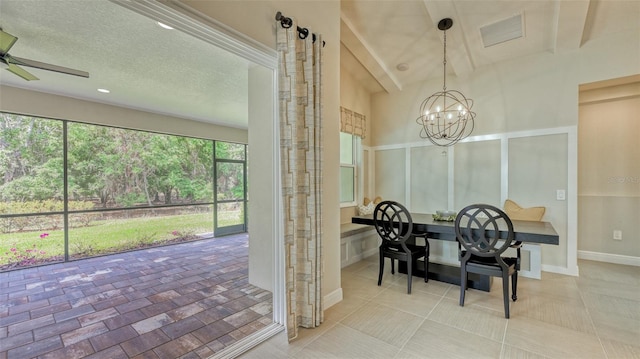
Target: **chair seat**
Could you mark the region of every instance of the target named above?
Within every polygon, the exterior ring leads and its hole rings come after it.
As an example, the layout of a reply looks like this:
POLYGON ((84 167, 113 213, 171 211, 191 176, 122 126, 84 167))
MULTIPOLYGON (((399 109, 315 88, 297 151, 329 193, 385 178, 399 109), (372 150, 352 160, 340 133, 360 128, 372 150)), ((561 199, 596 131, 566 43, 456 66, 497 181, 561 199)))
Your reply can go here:
MULTIPOLYGON (((385 251, 390 252, 397 252, 398 255, 406 257, 407 253, 404 250, 401 245, 397 244, 399 245, 389 245, 384 248, 385 251)), ((424 255, 425 250, 425 246, 420 246, 416 245, 406 244, 407 249, 408 248, 412 255, 424 255)))
MULTIPOLYGON (((473 272, 480 274, 486 275, 497 276, 501 276, 502 272, 502 267, 496 262, 494 257, 483 257, 472 255, 470 259, 466 263, 467 270, 473 272)), ((507 266, 507 272, 509 275, 514 273, 517 269, 517 258, 507 257, 502 258, 507 266)))
MULTIPOLYGON (((471 257, 467 263, 472 263, 482 265, 490 266, 494 266, 499 269, 500 265, 496 261, 494 257, 483 257, 477 256, 472 254, 471 257)), ((507 266, 511 267, 515 267, 518 262, 518 258, 512 257, 502 257, 507 266)), ((461 257, 465 257, 466 251, 461 251, 461 257)))

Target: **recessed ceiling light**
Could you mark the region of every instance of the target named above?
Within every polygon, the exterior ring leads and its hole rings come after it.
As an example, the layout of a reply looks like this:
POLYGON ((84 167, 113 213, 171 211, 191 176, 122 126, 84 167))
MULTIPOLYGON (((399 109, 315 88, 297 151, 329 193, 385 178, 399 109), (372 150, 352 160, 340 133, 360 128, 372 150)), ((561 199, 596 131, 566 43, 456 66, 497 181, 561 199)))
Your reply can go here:
POLYGON ((99 92, 104 93, 110 93, 110 90, 101 88, 100 88, 96 90, 99 92))
POLYGON ((397 70, 401 71, 405 71, 409 69, 409 65, 406 63, 401 63, 396 66, 397 70))
POLYGON ((161 27, 165 29, 169 29, 170 30, 174 28, 170 26, 158 21, 157 24, 161 27))

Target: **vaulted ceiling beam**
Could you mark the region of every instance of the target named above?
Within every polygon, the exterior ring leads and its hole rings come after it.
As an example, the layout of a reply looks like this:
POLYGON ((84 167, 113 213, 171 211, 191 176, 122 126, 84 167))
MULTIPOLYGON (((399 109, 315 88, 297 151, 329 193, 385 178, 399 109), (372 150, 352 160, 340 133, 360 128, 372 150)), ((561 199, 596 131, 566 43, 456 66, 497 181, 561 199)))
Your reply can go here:
POLYGON ((584 31, 588 12, 591 0, 580 0, 566 1, 556 0, 555 9, 555 25, 552 51, 555 53, 561 50, 572 50, 577 49, 582 45, 583 41, 584 31))
POLYGON ((342 43, 388 93, 396 92, 402 90, 402 86, 394 75, 358 32, 350 21, 343 15, 341 17, 341 32, 340 37, 342 43))
MULTIPOLYGON (((450 66, 458 77, 462 77, 471 73, 474 69, 474 67, 467 44, 462 26, 459 20, 461 18, 458 14, 454 4, 452 0, 433 1, 431 0, 423 0, 428 13, 433 23, 437 24, 444 18, 451 18, 453 21, 453 27, 447 31, 447 65, 450 66)), ((444 42, 444 33, 436 28, 435 31, 438 31, 440 39, 444 42)))

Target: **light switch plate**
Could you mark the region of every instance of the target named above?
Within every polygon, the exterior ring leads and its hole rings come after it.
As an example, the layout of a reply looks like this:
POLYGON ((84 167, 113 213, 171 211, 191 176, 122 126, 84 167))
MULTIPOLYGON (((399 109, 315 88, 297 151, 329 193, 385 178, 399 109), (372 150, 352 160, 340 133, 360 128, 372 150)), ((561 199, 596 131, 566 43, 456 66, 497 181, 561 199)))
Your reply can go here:
POLYGON ((556 199, 562 201, 566 199, 566 197, 565 190, 557 190, 556 197, 556 199))

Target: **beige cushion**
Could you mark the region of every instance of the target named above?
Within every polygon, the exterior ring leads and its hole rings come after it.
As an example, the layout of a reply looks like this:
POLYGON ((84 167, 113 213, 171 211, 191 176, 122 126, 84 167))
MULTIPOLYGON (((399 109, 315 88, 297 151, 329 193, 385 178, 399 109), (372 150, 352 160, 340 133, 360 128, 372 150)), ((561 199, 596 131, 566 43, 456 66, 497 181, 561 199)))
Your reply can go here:
POLYGON ((513 220, 534 221, 541 221, 544 215, 546 208, 541 206, 535 207, 524 208, 520 206, 512 200, 507 199, 504 204, 504 210, 507 215, 513 220))
POLYGON ((377 196, 372 202, 368 197, 364 197, 363 204, 358 206, 358 209, 359 215, 363 215, 372 214, 374 210, 376 205, 382 201, 381 197, 377 196))
POLYGON ((359 205, 358 208, 359 215, 368 215, 373 213, 375 208, 375 206, 373 202, 369 202, 369 204, 365 206, 366 205, 359 205))

